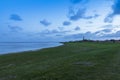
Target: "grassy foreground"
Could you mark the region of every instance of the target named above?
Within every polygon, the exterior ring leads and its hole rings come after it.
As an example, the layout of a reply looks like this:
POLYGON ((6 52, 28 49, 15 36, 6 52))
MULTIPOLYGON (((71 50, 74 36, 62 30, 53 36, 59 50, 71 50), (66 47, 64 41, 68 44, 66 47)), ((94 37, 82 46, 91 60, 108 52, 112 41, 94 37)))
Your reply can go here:
POLYGON ((65 45, 53 48, 50 48, 37 51, 25 52, 18 54, 13 54, 1 55, 0 58, 0 80, 120 80, 120 43, 111 43, 105 42, 101 43, 93 42, 75 42, 71 43, 65 43, 65 45))

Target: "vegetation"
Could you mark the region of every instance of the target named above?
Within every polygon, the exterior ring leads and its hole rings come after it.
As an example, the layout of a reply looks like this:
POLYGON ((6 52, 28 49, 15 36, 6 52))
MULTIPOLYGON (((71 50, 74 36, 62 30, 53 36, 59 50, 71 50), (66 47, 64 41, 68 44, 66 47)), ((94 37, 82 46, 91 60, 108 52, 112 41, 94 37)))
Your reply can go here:
POLYGON ((1 55, 0 58, 0 80, 120 80, 120 45, 119 43, 103 42, 67 42, 69 43, 64 43, 65 45, 53 48, 49 48, 37 51, 32 51, 15 54, 11 54, 1 55))

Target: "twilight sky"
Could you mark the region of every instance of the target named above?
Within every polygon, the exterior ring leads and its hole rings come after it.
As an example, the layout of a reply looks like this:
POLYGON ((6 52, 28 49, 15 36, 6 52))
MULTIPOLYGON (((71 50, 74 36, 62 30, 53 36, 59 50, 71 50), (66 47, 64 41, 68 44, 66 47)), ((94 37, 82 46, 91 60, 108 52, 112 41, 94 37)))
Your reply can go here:
POLYGON ((0 0, 0 42, 11 42, 17 41, 15 42, 24 41, 44 41, 42 42, 51 41, 62 41, 77 40, 82 39, 83 36, 88 39, 112 39, 110 38, 120 39, 120 0, 0 0))

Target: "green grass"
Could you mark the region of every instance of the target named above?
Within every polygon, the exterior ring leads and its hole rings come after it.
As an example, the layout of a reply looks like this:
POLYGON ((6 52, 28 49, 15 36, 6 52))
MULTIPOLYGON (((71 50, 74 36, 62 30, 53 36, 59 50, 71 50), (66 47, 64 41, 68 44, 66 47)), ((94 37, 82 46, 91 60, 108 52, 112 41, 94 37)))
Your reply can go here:
POLYGON ((1 55, 0 58, 0 80, 120 80, 120 43, 111 43, 105 42, 101 43, 93 42, 75 42, 71 43, 65 43, 65 45, 53 48, 49 48, 37 51, 32 51, 15 54, 11 54, 1 55))

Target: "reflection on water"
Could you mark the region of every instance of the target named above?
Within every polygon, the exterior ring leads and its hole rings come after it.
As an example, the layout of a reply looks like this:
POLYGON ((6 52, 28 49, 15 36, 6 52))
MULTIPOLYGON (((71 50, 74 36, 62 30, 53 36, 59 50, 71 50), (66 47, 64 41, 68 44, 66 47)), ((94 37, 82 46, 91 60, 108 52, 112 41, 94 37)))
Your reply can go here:
POLYGON ((9 53, 19 52, 31 50, 35 50, 45 48, 53 47, 58 46, 63 44, 57 43, 0 43, 0 54, 4 54, 9 53))

